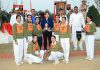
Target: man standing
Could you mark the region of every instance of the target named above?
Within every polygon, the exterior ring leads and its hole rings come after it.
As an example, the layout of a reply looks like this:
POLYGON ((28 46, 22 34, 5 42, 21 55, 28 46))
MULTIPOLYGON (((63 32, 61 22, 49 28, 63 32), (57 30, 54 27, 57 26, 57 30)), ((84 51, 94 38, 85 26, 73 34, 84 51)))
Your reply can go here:
POLYGON ((69 22, 71 27, 72 27, 72 39, 74 46, 74 50, 77 50, 79 45, 79 49, 82 50, 83 50, 82 43, 82 39, 81 41, 82 37, 81 32, 82 34, 82 28, 83 28, 85 24, 84 19, 82 13, 79 13, 78 11, 78 7, 76 5, 74 8, 74 13, 71 14, 69 22))
POLYGON ((32 24, 35 24, 35 12, 36 14, 35 9, 31 9, 32 19, 32 24))

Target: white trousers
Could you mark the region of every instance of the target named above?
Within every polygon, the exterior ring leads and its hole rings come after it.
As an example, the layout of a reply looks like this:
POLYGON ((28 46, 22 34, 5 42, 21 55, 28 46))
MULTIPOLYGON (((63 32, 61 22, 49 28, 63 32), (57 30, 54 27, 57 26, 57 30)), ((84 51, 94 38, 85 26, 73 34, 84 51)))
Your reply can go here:
POLYGON ((29 62, 41 63, 43 61, 44 51, 42 50, 40 50, 40 52, 37 51, 34 53, 39 54, 40 54, 40 57, 32 55, 33 54, 27 54, 27 59, 28 57, 29 62))
POLYGON ((70 46, 69 38, 61 38, 60 41, 61 42, 61 46, 63 49, 65 61, 68 61, 69 60, 69 56, 70 46))
POLYGON ((23 44, 24 50, 24 61, 28 60, 27 59, 27 50, 29 41, 28 43, 25 37, 23 42, 25 43, 23 44))
POLYGON ((14 53, 15 61, 16 63, 21 62, 23 55, 23 39, 17 39, 18 45, 15 44, 15 41, 13 41, 13 45, 14 53))
POLYGON ((86 47, 87 57, 92 58, 93 60, 94 56, 94 38, 95 40, 94 35, 86 35, 85 44, 86 42, 86 47))
POLYGON ((73 28, 72 33, 72 41, 75 49, 78 49, 78 46, 79 46, 80 49, 83 49, 82 44, 82 39, 80 40, 79 45, 78 45, 78 41, 76 36, 76 32, 75 28, 73 28))
POLYGON ((55 61, 60 59, 63 55, 63 53, 58 51, 54 52, 56 51, 51 51, 51 53, 49 57, 48 56, 48 60, 55 60, 55 61))
POLYGON ((32 36, 28 36, 28 43, 25 37, 24 40, 24 61, 28 60, 27 59, 27 50, 29 42, 33 41, 32 40, 32 36))

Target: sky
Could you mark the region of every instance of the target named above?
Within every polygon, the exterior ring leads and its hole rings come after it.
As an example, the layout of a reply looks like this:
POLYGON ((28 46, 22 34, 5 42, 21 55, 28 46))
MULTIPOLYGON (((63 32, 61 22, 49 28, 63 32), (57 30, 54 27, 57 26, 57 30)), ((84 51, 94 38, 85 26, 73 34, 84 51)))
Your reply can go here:
MULTIPOLYGON (((32 4, 32 8, 36 9, 37 11, 40 10, 46 11, 44 10, 49 9, 51 13, 52 11, 53 13, 54 5, 53 7, 54 3, 54 0, 36 0, 31 0, 32 4)), ((0 0, 2 1, 2 5, 4 9, 5 10, 10 11, 12 8, 13 3, 16 2, 16 0, 0 0)), ((29 10, 30 10, 30 0, 22 0, 24 5, 24 9, 29 10)), ((18 4, 21 4, 21 0, 17 0, 17 5, 18 4)), ((55 0, 56 1, 60 1, 62 0, 55 0)), ((63 0, 62 1, 66 1, 67 0, 63 0)))
MULTIPOLYGON (((36 9, 37 11, 40 10, 46 11, 44 10, 49 9, 50 12, 53 12, 54 8, 53 4, 54 5, 54 0, 36 0, 31 0, 32 4, 32 8, 36 9)), ((5 10, 9 12, 10 10, 11 12, 12 6, 13 4, 16 0, 1 0, 2 2, 2 6, 4 9, 5 10)), ((72 4, 72 8, 75 6, 80 6, 81 0, 68 0, 67 1, 68 2, 66 3, 72 4)), ((30 0, 22 0, 24 5, 24 9, 26 10, 30 10, 30 0)), ((17 1, 17 4, 21 4, 21 0, 17 0, 17 1)), ((88 0, 86 1, 91 1, 91 4, 93 4, 93 0, 88 0)), ((55 1, 61 1, 61 0, 56 0, 55 1)), ((65 0, 63 0, 62 1, 65 1, 67 0, 65 0)))

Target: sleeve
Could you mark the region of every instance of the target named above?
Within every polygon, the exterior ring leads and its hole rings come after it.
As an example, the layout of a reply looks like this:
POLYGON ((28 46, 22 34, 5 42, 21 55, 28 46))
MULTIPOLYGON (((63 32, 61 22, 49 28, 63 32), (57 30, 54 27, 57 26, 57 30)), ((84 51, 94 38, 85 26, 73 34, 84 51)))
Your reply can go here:
POLYGON ((16 24, 14 24, 12 28, 13 35, 13 39, 16 41, 17 41, 16 38, 16 30, 17 32, 16 28, 16 24))
POLYGON ((28 54, 32 54, 33 49, 32 48, 32 43, 29 43, 28 45, 27 52, 28 54))
POLYGON ((13 25, 13 17, 11 16, 10 20, 10 24, 13 25))
POLYGON ((57 42, 58 51, 62 52, 63 51, 60 43, 57 42))
POLYGON ((81 20, 83 28, 85 27, 85 21, 83 16, 81 12, 81 20))
POLYGON ((70 28, 71 30, 70 25, 67 26, 68 31, 68 35, 70 38, 71 34, 71 32, 70 28))
POLYGON ((50 26, 50 30, 52 30, 53 26, 53 19, 51 19, 50 22, 51 23, 50 26))
POLYGON ((96 32, 96 26, 94 22, 91 26, 91 31, 92 33, 96 32))
POLYGON ((74 15, 71 14, 69 20, 69 24, 71 28, 72 26, 73 21, 72 23, 73 20, 72 17, 74 15))
POLYGON ((23 25, 24 20, 22 14, 21 17, 21 22, 23 25))
POLYGON ((24 30, 24 35, 26 39, 28 39, 27 32, 27 27, 26 23, 23 24, 24 30))
POLYGON ((41 21, 41 26, 43 30, 44 28, 44 23, 45 25, 44 20, 43 18, 41 21))

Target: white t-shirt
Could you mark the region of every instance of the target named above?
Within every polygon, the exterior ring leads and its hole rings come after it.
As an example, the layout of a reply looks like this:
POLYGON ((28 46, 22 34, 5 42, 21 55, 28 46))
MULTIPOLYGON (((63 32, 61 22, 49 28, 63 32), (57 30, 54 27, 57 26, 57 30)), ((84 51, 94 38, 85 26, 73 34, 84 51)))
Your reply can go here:
POLYGON ((72 28, 73 31, 75 29, 77 31, 81 31, 82 29, 82 25, 84 28, 85 24, 84 19, 82 13, 76 13, 78 14, 72 13, 69 20, 69 23, 72 28))

